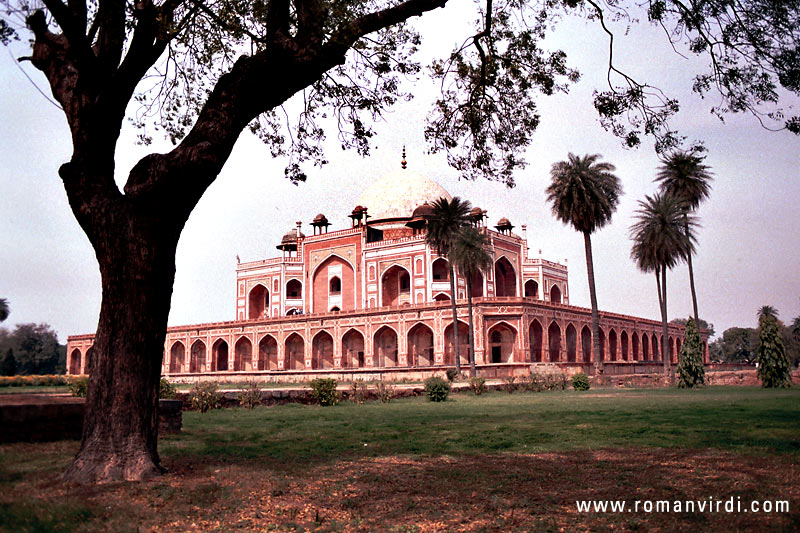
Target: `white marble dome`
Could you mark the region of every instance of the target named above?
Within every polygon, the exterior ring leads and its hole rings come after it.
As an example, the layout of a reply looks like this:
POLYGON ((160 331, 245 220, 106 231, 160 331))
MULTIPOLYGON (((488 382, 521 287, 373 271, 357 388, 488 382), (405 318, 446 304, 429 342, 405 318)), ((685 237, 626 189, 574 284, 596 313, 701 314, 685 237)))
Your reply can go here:
POLYGON ((365 189, 359 198, 357 204, 368 208, 369 222, 374 222, 387 219, 410 218, 417 207, 426 202, 432 203, 442 197, 452 199, 451 195, 440 185, 431 179, 409 169, 399 169, 384 176, 365 189))

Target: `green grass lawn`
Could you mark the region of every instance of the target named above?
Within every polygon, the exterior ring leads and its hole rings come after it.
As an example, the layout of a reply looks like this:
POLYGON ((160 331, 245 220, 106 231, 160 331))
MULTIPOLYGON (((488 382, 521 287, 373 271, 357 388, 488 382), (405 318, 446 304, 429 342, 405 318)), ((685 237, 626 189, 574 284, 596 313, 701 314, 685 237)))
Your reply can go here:
POLYGON ((206 413, 184 412, 183 433, 160 438, 160 455, 170 473, 152 481, 83 488, 62 485, 58 477, 77 449, 78 442, 0 445, 0 531, 58 531, 215 530, 423 531, 680 530, 800 530, 800 391, 734 387, 712 387, 700 390, 601 389, 582 392, 456 394, 440 405, 421 398, 323 407, 294 404, 252 409, 223 409, 206 413), (703 499, 710 497, 753 499, 784 498, 792 502, 789 515, 705 514, 576 514, 575 501, 582 498, 703 499))
POLYGON ((477 454, 503 452, 523 453, 619 447, 715 448, 753 453, 800 453, 800 389, 766 391, 758 388, 716 387, 693 391, 671 389, 655 390, 606 390, 582 392, 516 393, 495 392, 478 397, 467 394, 452 394, 449 401, 438 405, 420 397, 380 404, 375 402, 359 405, 346 402, 331 408, 293 404, 269 408, 216 410, 206 413, 184 412, 184 434, 163 438, 161 448, 164 457, 198 454, 234 458, 266 457, 279 461, 325 461, 348 457, 406 454, 477 454))

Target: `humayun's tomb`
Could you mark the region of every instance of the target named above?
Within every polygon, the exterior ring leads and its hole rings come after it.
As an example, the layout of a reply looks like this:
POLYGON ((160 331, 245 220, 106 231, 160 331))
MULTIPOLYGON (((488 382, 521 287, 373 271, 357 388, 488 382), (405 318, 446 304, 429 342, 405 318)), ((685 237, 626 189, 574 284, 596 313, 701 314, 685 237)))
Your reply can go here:
MULTIPOLYGON (((452 197, 439 184, 403 167, 367 187, 350 215, 352 226, 332 232, 327 217, 318 213, 311 223, 311 235, 302 234, 300 222, 280 240, 280 256, 236 264, 236 317, 233 321, 168 327, 164 349, 163 374, 181 380, 209 379, 234 380, 260 376, 273 381, 302 380, 324 374, 343 379, 358 379, 421 377, 454 365, 452 313, 448 263, 426 244, 426 218, 435 199, 452 197)), ((474 306, 474 332, 476 361, 480 375, 496 376, 525 372, 534 364, 553 364, 568 370, 591 371, 597 358, 604 361, 605 374, 656 372, 662 367, 661 321, 600 311, 600 354, 592 353, 590 309, 570 305, 567 265, 529 255, 526 226, 521 225, 521 237, 507 218, 501 218, 493 228, 487 224, 487 212, 475 206, 470 215, 474 224, 487 234, 494 257, 494 268, 469 280, 457 276, 458 334, 461 364, 468 365, 466 283, 470 283, 474 306)), ((68 337, 68 374, 85 374, 93 334, 68 337)), ((684 328, 670 324, 666 352, 676 363, 684 328)), ((704 334, 704 360, 708 363, 707 341, 704 334)))

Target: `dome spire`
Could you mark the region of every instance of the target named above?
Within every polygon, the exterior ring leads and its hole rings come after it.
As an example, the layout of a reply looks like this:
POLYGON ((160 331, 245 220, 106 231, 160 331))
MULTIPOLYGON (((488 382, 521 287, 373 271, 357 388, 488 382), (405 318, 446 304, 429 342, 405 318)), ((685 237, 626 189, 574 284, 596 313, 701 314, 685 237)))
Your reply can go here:
POLYGON ((407 165, 406 156, 406 152, 405 145, 403 145, 402 154, 402 158, 401 165, 402 169, 406 169, 407 165))

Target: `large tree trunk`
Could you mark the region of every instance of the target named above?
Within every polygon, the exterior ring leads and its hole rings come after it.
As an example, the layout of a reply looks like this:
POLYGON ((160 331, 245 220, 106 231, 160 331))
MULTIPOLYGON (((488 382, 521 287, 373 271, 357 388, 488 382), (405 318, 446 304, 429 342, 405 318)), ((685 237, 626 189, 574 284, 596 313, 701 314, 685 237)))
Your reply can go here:
MULTIPOLYGON (((695 322, 699 329, 699 320, 697 300, 694 278, 691 252, 686 256, 689 274, 689 278, 693 307, 694 316, 695 322)), ((688 239, 689 232, 688 221, 688 216, 684 213, 684 227, 688 239)))
POLYGON ((458 325, 457 311, 456 294, 456 289, 455 272, 451 261, 448 259, 450 279, 451 300, 453 319, 453 333, 454 353, 456 370, 461 373, 459 346, 458 325))
POLYGON ((592 334, 595 371, 598 374, 603 372, 603 362, 600 349, 599 318, 599 314, 596 295, 595 282, 590 234, 584 231, 585 254, 586 258, 592 317, 592 334))
POLYGON ((102 303, 92 356, 81 447, 65 474, 67 480, 82 483, 98 483, 123 480, 142 480, 162 472, 157 451, 157 398, 166 328, 175 273, 175 256, 178 232, 170 231, 167 224, 147 214, 137 215, 129 212, 116 218, 117 222, 95 232, 95 247, 102 278, 102 303))
POLYGON ((471 275, 466 275, 466 290, 468 305, 468 320, 469 324, 468 335, 469 355, 470 373, 470 377, 476 377, 476 365, 474 343, 473 305, 472 302, 471 285, 470 283, 471 275))

